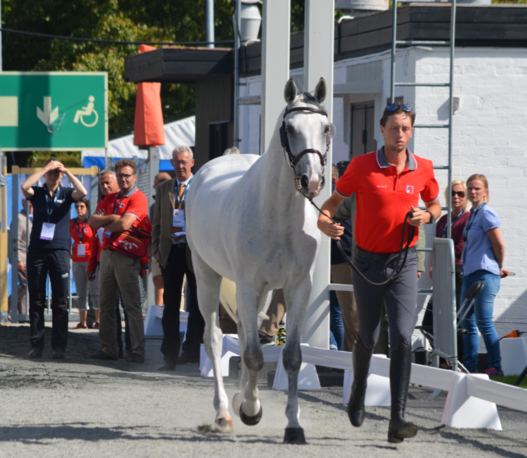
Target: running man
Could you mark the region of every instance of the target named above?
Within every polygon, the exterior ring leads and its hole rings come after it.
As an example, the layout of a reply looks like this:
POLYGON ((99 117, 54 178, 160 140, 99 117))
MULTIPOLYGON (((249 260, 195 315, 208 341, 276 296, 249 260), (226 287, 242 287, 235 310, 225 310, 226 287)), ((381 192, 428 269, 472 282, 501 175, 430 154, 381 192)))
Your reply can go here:
MULTIPOLYGON (((398 103, 387 106, 380 121, 381 129, 385 144, 377 151, 354 158, 337 184, 335 192, 321 207, 324 212, 333 217, 341 201, 355 193, 357 209, 355 223, 356 248, 353 257, 354 263, 369 281, 377 283, 385 281, 384 264, 392 255, 400 250, 403 225, 410 211, 409 224, 415 226, 432 223, 442 214, 438 199, 439 187, 434 175, 432 162, 414 155, 406 147, 412 136, 415 115, 407 105, 398 103), (425 202, 426 211, 418 208, 419 196, 425 202)), ((348 409, 348 415, 353 426, 360 427, 365 417, 364 403, 370 362, 373 349, 378 338, 382 303, 385 297, 390 328, 391 358, 390 365, 391 417, 388 433, 388 442, 398 443, 417 434, 418 428, 415 424, 405 421, 404 416, 411 370, 411 336, 413 332, 417 298, 416 244, 419 231, 415 231, 406 262, 399 275, 383 286, 375 286, 353 271, 353 282, 359 321, 359 331, 353 351, 353 367, 354 379, 348 409)), ((318 226, 321 232, 338 241, 344 232, 344 227, 321 214, 318 221, 318 226)), ((387 269, 388 276, 396 263, 390 262, 387 269)))

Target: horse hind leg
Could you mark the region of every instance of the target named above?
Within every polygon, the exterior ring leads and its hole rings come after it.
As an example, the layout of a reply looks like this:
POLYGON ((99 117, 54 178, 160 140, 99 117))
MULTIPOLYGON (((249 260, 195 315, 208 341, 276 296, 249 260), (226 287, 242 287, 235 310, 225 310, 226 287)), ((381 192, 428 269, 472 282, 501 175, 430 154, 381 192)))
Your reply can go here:
POLYGON ((193 263, 197 279, 197 290, 199 307, 205 322, 204 337, 205 349, 212 366, 214 376, 215 392, 213 404, 216 411, 215 425, 217 430, 221 432, 229 432, 233 430, 233 424, 228 407, 228 398, 224 388, 221 364, 223 334, 219 326, 219 294, 222 277, 212 270, 195 254, 193 254, 193 263))

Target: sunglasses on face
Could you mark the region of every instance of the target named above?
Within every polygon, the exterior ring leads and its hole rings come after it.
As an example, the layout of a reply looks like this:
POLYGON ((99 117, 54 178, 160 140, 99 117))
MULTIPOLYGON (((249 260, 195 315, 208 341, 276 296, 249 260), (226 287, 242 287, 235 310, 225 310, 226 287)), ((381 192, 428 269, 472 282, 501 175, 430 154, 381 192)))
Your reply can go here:
POLYGON ((452 197, 457 196, 461 198, 464 198, 465 196, 465 192, 463 191, 452 191, 452 196, 454 196, 452 197))
POLYGON ((390 112, 396 111, 399 107, 400 108, 405 112, 411 112, 411 108, 406 105, 402 104, 401 105, 397 104, 391 104, 386 107, 386 109, 389 113, 390 112))

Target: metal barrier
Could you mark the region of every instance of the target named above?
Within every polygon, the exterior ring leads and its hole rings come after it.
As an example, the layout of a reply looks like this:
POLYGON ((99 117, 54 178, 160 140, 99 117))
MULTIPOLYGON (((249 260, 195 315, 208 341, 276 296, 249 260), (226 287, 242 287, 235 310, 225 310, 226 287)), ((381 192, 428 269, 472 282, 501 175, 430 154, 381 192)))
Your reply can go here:
POLYGON ((456 312, 455 275, 455 265, 454 244, 452 239, 446 238, 434 238, 433 243, 433 290, 434 294, 433 323, 434 346, 433 351, 436 361, 435 366, 439 366, 439 356, 449 359, 452 365, 453 370, 456 370, 457 364, 457 335, 456 312))
MULTIPOLYGON (((412 364, 411 383, 448 392, 441 420, 441 424, 457 428, 485 428, 497 430, 502 429, 496 405, 502 406, 527 413, 527 390, 513 386, 489 380, 486 374, 466 374, 422 365, 412 364)), ((343 392, 343 404, 348 403, 352 381, 352 353, 324 349, 302 345, 302 364, 307 366, 312 365, 343 369, 345 373, 343 392)), ((367 406, 389 405, 390 391, 388 383, 390 360, 383 355, 372 355, 366 402, 367 406)), ((223 376, 229 375, 229 357, 240 355, 238 336, 225 334, 222 341, 222 353, 221 364, 223 376)), ((299 390, 321 389, 316 371, 306 369, 304 376, 299 378, 299 390)), ((277 362, 281 365, 281 353, 284 346, 262 347, 264 362, 277 362)), ((211 364, 202 346, 200 357, 200 368, 202 377, 212 377, 211 364)), ((283 367, 277 367, 273 389, 284 389, 284 384, 278 381, 284 374, 283 367)))
MULTIPOLYGON (((16 270, 18 263, 18 213, 20 194, 20 186, 27 175, 30 175, 40 170, 40 168, 21 168, 17 166, 12 166, 12 218, 10 230, 10 244, 9 257, 12 268, 11 291, 11 322, 16 323, 22 320, 29 320, 29 314, 21 315, 18 314, 18 277, 16 274, 16 270)), ((95 165, 90 168, 69 168, 70 172, 74 175, 79 177, 88 191, 88 200, 93 200, 92 197, 97 201, 98 193, 98 180, 91 177, 97 177, 99 170, 95 165)), ((47 312, 44 316, 46 321, 51 321, 51 288, 48 276, 47 283, 47 312)), ((71 316, 72 302, 72 280, 71 261, 70 259, 69 286, 69 305, 70 321, 77 320, 78 316, 71 316)), ((26 218, 26 234, 27 239, 26 248, 26 255, 29 244, 29 218, 26 218)), ((29 295, 27 281, 26 282, 26 312, 29 312, 29 295)))

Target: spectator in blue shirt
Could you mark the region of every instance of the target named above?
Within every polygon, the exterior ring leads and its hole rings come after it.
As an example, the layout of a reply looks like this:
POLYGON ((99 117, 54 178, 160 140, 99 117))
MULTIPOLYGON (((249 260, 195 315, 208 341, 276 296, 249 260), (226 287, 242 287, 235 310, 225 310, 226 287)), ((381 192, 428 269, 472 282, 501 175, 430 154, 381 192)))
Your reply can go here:
POLYGON ((505 248, 500 229, 500 221, 495 211, 487 205, 489 199, 488 182, 485 176, 480 174, 476 174, 469 177, 467 184, 468 198, 473 205, 464 232, 465 247, 462 256, 464 280, 461 294, 462 298, 474 282, 484 280, 486 285, 472 308, 462 323, 463 329, 468 330, 469 334, 464 336, 465 366, 471 372, 476 372, 478 368, 478 349, 479 345, 478 328, 482 336, 487 350, 489 367, 485 372, 490 376, 502 376, 502 372, 499 339, 493 323, 493 309, 494 301, 500 287, 500 278, 504 277, 503 265, 505 248))

